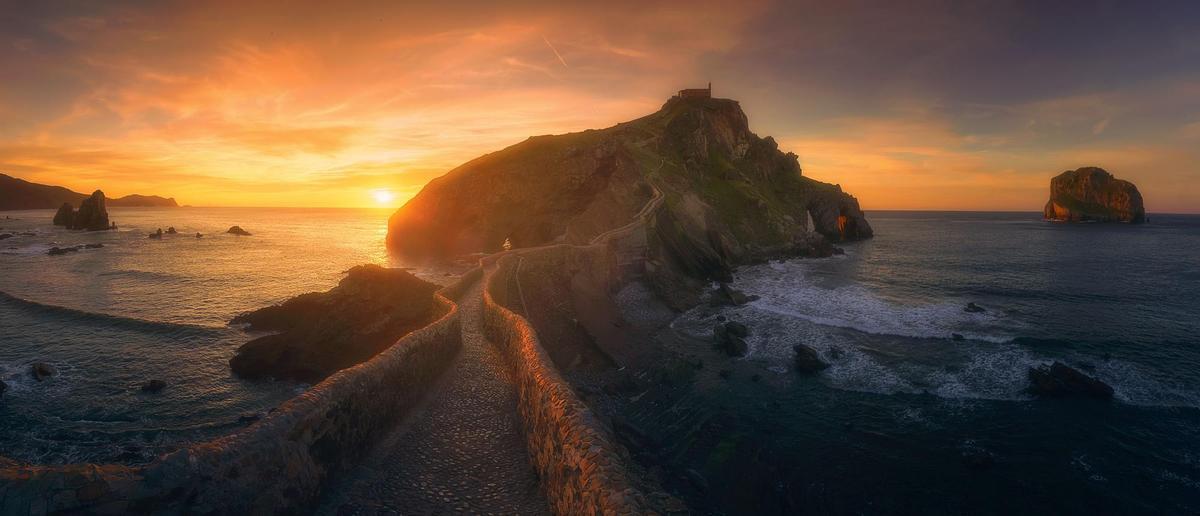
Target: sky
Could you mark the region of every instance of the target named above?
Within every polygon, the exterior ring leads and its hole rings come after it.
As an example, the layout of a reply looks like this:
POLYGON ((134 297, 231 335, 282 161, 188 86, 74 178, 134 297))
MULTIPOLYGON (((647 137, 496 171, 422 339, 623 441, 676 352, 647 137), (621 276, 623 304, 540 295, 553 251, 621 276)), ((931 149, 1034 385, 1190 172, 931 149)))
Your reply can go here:
POLYGON ((837 184, 857 196, 865 209, 1041 210, 1052 175, 1083 166, 1099 166, 1140 186, 1149 212, 1200 212, 1200 2, 806 1, 456 2, 0 1, 0 173, 84 191, 102 187, 111 197, 135 193, 174 196, 183 204, 235 206, 400 206, 430 180, 468 160, 534 136, 605 127, 653 112, 677 89, 713 83, 714 96, 739 99, 756 133, 797 154, 805 175, 837 184))

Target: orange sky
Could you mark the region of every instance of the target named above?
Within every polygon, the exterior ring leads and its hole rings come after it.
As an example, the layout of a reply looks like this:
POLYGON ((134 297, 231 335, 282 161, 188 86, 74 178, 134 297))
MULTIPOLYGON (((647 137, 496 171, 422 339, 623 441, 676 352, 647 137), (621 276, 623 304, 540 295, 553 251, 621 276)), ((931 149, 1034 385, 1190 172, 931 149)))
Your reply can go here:
MULTIPOLYGON (((1018 10, 977 16, 943 13, 932 4, 921 16, 863 9, 850 14, 816 4, 642 1, 589 7, 555 3, 338 3, 200 2, 123 2, 9 6, 0 21, 0 69, 21 72, 0 82, 0 172, 83 191, 101 187, 112 196, 138 193, 174 196, 183 204, 261 206, 399 206, 426 182, 464 161, 535 135, 604 127, 654 111, 674 90, 713 81, 716 95, 741 100, 754 130, 798 154, 806 175, 845 186, 868 209, 974 209, 1041 210, 1051 176, 1067 168, 1096 164, 1140 185, 1151 213, 1200 211, 1197 170, 1200 157, 1200 78, 1166 60, 1133 80, 1074 80, 1054 75, 1057 69, 1084 66, 1137 66, 1139 55, 1090 56, 1088 47, 1049 49, 1063 65, 1006 47, 1010 34, 993 26, 1026 15, 1018 10)), ((1179 42, 1180 60, 1196 56, 1200 39, 1179 42)))

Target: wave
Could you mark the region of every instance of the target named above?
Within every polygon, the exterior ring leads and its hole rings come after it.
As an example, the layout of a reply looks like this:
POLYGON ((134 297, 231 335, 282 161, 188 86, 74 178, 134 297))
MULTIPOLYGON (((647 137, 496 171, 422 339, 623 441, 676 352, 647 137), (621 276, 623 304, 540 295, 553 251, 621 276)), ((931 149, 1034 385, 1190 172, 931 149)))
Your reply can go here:
POLYGON ((181 277, 175 274, 127 269, 102 272, 97 274, 98 276, 113 277, 119 277, 153 281, 160 282, 170 280, 176 280, 181 277))
POLYGON ((10 306, 30 312, 64 318, 75 322, 121 328, 150 333, 160 333, 176 335, 181 333, 198 336, 215 336, 221 334, 226 329, 215 327, 156 321, 96 312, 90 312, 78 309, 43 303, 22 298, 0 291, 0 301, 10 306))

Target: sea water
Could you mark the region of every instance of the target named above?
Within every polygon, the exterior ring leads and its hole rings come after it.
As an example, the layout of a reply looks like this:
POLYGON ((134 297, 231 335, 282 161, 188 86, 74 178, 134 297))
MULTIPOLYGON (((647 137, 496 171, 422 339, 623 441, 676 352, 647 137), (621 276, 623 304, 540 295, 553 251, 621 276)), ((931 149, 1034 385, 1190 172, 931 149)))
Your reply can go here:
POLYGON ((387 210, 198 208, 112 208, 109 217, 118 224, 118 231, 80 232, 51 226, 53 210, 0 212, 0 232, 17 235, 0 241, 0 377, 9 387, 0 397, 0 456, 40 463, 67 463, 85 461, 146 462, 181 445, 231 433, 302 391, 306 386, 289 382, 245 381, 231 375, 227 360, 250 336, 227 323, 236 314, 276 303, 300 293, 332 289, 349 267, 365 263, 391 265, 385 247, 387 210), (39 361, 55 367, 57 375, 40 382, 33 379, 29 367, 39 361), (49 248, 98 243, 104 247, 55 256, 47 255, 49 248), (164 380, 168 386, 158 394, 143 393, 139 386, 152 379, 164 380), (149 233, 174 226, 177 233, 150 240, 149 233), (232 225, 241 226, 253 236, 226 234, 232 225))
MULTIPOLYGON (((1154 215, 1146 225, 1049 223, 1032 213, 870 212, 876 238, 843 246, 847 254, 827 259, 782 261, 740 268, 733 286, 759 299, 720 313, 750 326, 748 361, 768 371, 767 387, 724 389, 718 402, 735 410, 736 427, 749 435, 728 445, 763 457, 784 491, 818 513, 1192 513, 1200 509, 1200 216, 1154 215), (1029 393, 1029 369, 1058 360, 1110 384, 1116 392, 1112 403, 1075 399, 1041 400, 1029 393), (813 346, 831 366, 814 377, 799 375, 791 369, 794 344, 813 346), (963 310, 970 301, 986 308, 982 314, 963 310)), ((675 330, 700 338, 711 336, 714 313, 701 306, 674 321, 675 330)))

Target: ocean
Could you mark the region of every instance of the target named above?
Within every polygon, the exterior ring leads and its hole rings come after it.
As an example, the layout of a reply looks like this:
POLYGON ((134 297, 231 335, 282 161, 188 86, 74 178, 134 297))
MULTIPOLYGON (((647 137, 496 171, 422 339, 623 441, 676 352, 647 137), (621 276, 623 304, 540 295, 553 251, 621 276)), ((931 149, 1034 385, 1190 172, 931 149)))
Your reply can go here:
POLYGON ((0 397, 0 456, 41 463, 92 461, 146 462, 185 443, 205 440, 231 432, 300 392, 306 386, 284 382, 247 382, 232 376, 227 361, 249 335, 226 324, 236 314, 276 303, 301 293, 332 289, 347 268, 364 263, 391 265, 385 247, 387 209, 111 208, 109 217, 119 225, 119 231, 77 232, 51 226, 53 210, 0 212, 0 232, 18 235, 0 242, 0 377, 9 387, 0 397), (56 256, 46 255, 49 248, 100 242, 105 247, 56 256), (59 374, 41 383, 29 373, 33 362, 48 362, 59 374), (139 385, 154 378, 169 384, 158 394, 141 393, 139 385), (174 226, 179 234, 148 240, 148 233, 174 226), (232 225, 240 225, 253 236, 241 237, 224 233, 232 225))
MULTIPOLYGON (((719 312, 752 328, 743 365, 761 367, 765 381, 747 389, 724 385, 708 394, 717 404, 734 408, 730 419, 755 423, 732 426, 745 434, 715 445, 768 458, 753 467, 771 469, 782 490, 815 513, 1018 514, 1195 513, 1200 510, 1200 216, 1152 215, 1149 225, 1060 224, 1041 221, 1037 213, 869 212, 876 238, 844 246, 847 254, 828 259, 782 261, 740 268, 733 286, 760 299, 719 312), (1072 399, 1037 399, 1028 393, 1028 368, 1060 360, 1113 386, 1113 402, 1072 399), (804 377, 791 370, 793 344, 812 345, 831 366, 813 377, 804 377), (979 314, 963 311, 969 301, 987 309, 979 314)), ((700 340, 712 336, 712 311, 701 306, 674 321, 675 330, 700 340)), ((711 483, 739 483, 737 468, 708 468, 711 483)), ((713 458, 701 455, 694 464, 702 470, 713 458)))
MULTIPOLYGON (((762 373, 761 382, 718 380, 704 396, 728 415, 725 430, 707 436, 716 451, 685 458, 725 494, 711 501, 724 509, 754 506, 736 493, 785 493, 816 513, 1004 514, 1009 513, 1196 513, 1200 501, 1200 216, 1153 215, 1145 226, 1046 223, 1033 213, 869 212, 876 238, 845 245, 846 255, 826 259, 781 261, 739 268, 733 286, 759 299, 719 313, 750 325, 749 354, 737 362, 762 373), (1026 392, 1028 368, 1059 359, 1114 386, 1114 401, 1036 399, 1026 392), (795 342, 814 346, 832 366, 813 377, 797 375, 790 367, 795 342), (969 301, 986 308, 981 315, 962 310, 969 301)), ((0 375, 10 388, 0 398, 0 455, 36 462, 118 461, 138 464, 181 445, 229 433, 306 388, 289 382, 245 382, 230 375, 227 360, 248 335, 226 324, 232 316, 305 292, 331 289, 347 268, 366 262, 397 266, 384 249, 387 210, 199 208, 149 209, 110 209, 119 232, 72 232, 50 226, 51 210, 0 213, 0 233, 19 234, 0 243, 0 375), (60 374, 39 384, 28 373, 31 362, 49 362, 60 374), (103 242, 104 247, 48 257, 49 247, 103 242), (142 394, 138 387, 149 379, 164 379, 169 386, 159 394, 142 394), (145 235, 170 225, 180 232, 154 241, 145 235), (235 223, 254 234, 248 238, 224 234, 235 223)), ((678 316, 672 329, 700 340, 711 337, 713 310, 702 307, 678 316)))

